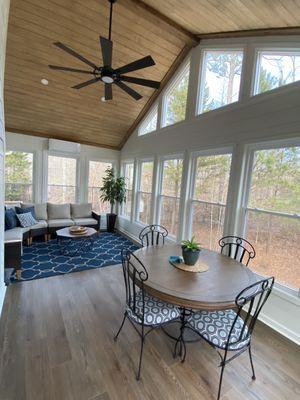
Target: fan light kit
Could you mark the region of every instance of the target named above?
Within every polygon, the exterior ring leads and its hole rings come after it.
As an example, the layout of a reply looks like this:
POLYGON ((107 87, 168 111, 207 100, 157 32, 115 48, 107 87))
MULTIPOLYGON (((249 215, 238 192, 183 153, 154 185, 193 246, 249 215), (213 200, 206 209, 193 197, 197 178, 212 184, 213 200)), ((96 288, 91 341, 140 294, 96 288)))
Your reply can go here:
POLYGON ((95 76, 91 79, 73 86, 74 89, 79 89, 95 83, 99 81, 103 82, 105 86, 105 93, 104 100, 111 100, 113 96, 112 93, 112 85, 114 84, 124 91, 136 100, 143 98, 140 94, 123 82, 127 82, 156 89, 160 87, 160 82, 151 80, 138 78, 124 75, 123 74, 156 65, 154 61, 150 55, 135 61, 116 69, 112 68, 112 55, 113 43, 111 39, 113 5, 117 0, 108 0, 110 4, 109 34, 108 39, 104 37, 99 36, 103 62, 103 66, 98 66, 81 55, 69 47, 60 42, 55 42, 54 45, 91 67, 93 70, 85 70, 60 66, 48 65, 51 69, 70 72, 89 74, 95 76))

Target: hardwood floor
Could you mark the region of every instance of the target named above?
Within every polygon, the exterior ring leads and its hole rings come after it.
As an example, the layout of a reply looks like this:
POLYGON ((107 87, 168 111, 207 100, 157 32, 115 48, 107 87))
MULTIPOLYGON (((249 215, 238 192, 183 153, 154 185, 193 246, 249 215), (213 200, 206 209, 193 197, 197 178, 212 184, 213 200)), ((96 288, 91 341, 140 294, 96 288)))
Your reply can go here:
MULTIPOLYGON (((124 296, 122 274, 119 265, 100 269, 81 272, 11 285, 8 289, 0 326, 0 400, 103 400, 127 399, 138 400, 184 400, 208 400, 216 398, 219 375, 217 354, 204 341, 189 345, 185 364, 172 358, 171 351, 173 343, 159 330, 150 334, 146 342, 141 381, 137 382, 135 378, 139 348, 139 337, 127 321, 117 344, 112 339, 121 321, 124 296)), ((253 338, 253 350, 257 381, 252 382, 248 355, 244 354, 225 368, 222 400, 295 400, 300 398, 300 352, 299 347, 278 335, 263 324, 259 324, 253 338)))

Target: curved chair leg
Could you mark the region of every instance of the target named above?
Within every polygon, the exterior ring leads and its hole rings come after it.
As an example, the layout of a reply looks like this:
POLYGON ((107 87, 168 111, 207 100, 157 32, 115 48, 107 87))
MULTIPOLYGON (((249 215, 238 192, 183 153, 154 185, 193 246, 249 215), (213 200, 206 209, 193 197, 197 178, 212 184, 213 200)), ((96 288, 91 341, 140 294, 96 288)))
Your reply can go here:
POLYGON ((117 341, 119 335, 124 325, 126 317, 127 317, 127 313, 125 311, 124 315, 121 325, 117 333, 114 337, 114 341, 117 341))
POLYGON ((138 380, 140 380, 141 370, 142 360, 143 350, 145 338, 143 335, 141 338, 141 343, 140 356, 139 361, 138 372, 136 378, 138 380))
POLYGON ((252 380, 255 380, 256 379, 256 375, 255 374, 253 362, 251 350, 251 346, 249 346, 249 355, 250 361, 252 372, 252 380))

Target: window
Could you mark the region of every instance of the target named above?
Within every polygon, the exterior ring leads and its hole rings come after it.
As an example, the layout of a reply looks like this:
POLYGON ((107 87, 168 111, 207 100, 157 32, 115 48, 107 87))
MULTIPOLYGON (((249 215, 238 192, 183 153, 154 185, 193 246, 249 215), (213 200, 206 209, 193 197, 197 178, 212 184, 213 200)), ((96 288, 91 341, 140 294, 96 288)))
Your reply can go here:
POLYGON ((224 228, 224 220, 226 208, 227 196, 231 163, 231 154, 216 154, 218 155, 198 156, 194 161, 194 169, 193 174, 194 184, 191 202, 191 218, 192 234, 201 245, 203 247, 214 250, 218 250, 218 240, 222 237, 224 228))
POLYGON ((100 198, 100 193, 101 195, 100 189, 103 185, 102 180, 105 175, 106 168, 112 168, 112 163, 96 161, 89 161, 89 169, 88 192, 88 200, 92 205, 93 210, 98 213, 110 213, 110 206, 109 202, 103 202, 100 198))
POLYGON ((49 155, 48 158, 48 201, 54 203, 74 203, 76 200, 76 168, 77 160, 73 158, 64 157, 49 155))
POLYGON ((190 68, 190 64, 188 63, 166 93, 164 100, 163 122, 163 126, 167 126, 181 121, 185 119, 186 115, 186 110, 188 89, 190 68))
POLYGON ((156 130, 157 128, 158 107, 159 106, 155 106, 151 112, 149 113, 145 119, 141 124, 138 131, 139 136, 141 136, 147 134, 156 130))
POLYGON ((181 184, 183 163, 183 159, 169 159, 163 161, 162 166, 162 174, 161 189, 159 199, 159 223, 167 229, 170 235, 176 236, 178 232, 179 222, 179 210, 180 200, 181 184))
POLYGON ((14 151, 10 151, 6 153, 5 162, 5 201, 18 201, 29 202, 33 201, 33 154, 24 152, 14 151))
POLYGON ((153 161, 144 161, 140 163, 139 180, 139 185, 137 193, 137 220, 142 223, 146 225, 150 223, 151 211, 152 182, 153 180, 153 161))
POLYGON ((201 84, 199 100, 199 114, 207 112, 224 106, 232 103, 238 101, 239 96, 243 58, 243 51, 239 50, 208 50, 203 52, 203 58, 201 84))
POLYGON ((295 50, 287 51, 289 50, 281 51, 272 50, 258 51, 256 78, 254 90, 254 94, 262 93, 300 80, 300 50, 294 51, 295 50))
POLYGON ((122 204, 122 210, 121 208, 122 215, 126 216, 126 217, 130 218, 131 214, 132 203, 133 193, 133 181, 134 167, 134 163, 124 163, 123 166, 123 175, 125 179, 126 187, 126 202, 122 204))
POLYGON ((299 194, 300 180, 300 147, 288 147, 282 148, 255 151, 253 155, 252 177, 250 187, 248 206, 246 208, 246 237, 254 246, 257 254, 249 266, 262 275, 274 275, 276 280, 290 287, 298 290, 300 286, 300 272, 299 267, 300 251, 299 247, 300 237, 300 198, 299 194))

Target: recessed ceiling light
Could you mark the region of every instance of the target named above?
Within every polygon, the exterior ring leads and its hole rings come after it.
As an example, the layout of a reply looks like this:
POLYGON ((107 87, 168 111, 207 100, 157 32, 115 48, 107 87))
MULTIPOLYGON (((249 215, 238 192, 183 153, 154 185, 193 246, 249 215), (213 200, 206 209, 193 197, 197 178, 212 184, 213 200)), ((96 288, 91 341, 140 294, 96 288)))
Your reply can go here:
POLYGON ((104 102, 106 102, 106 100, 104 96, 102 98, 101 96, 101 101, 104 102))
POLYGON ((41 83, 44 85, 48 85, 49 83, 49 81, 47 79, 43 78, 42 80, 41 78, 41 83))

